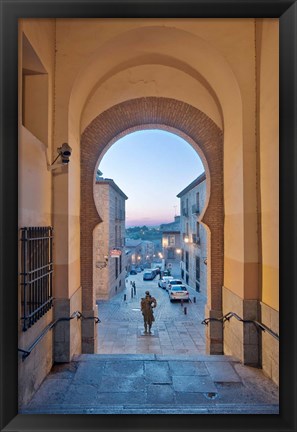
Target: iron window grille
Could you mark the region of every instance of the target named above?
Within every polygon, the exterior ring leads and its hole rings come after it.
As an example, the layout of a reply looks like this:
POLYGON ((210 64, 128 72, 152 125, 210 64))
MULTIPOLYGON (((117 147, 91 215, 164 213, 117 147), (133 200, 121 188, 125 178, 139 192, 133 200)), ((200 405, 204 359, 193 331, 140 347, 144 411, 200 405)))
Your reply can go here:
POLYGON ((52 287, 53 263, 53 227, 26 227, 21 229, 21 298, 23 329, 24 332, 35 323, 53 307, 53 291, 52 287))

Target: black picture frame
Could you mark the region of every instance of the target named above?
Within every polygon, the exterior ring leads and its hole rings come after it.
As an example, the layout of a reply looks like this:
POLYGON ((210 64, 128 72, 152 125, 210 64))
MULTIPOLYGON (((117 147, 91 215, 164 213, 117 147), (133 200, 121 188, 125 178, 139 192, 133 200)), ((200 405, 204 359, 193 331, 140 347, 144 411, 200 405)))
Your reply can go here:
POLYGON ((1 24, 1 135, 0 156, 1 172, 0 208, 1 216, 0 283, 1 350, 0 431, 65 431, 153 431, 219 431, 226 430, 249 431, 297 431, 296 400, 297 389, 296 358, 296 297, 296 221, 297 111, 297 1, 287 0, 244 0, 228 1, 222 0, 164 1, 104 1, 96 0, 82 1, 0 0, 1 24), (111 17, 116 18, 158 17, 165 18, 207 18, 254 18, 280 18, 280 288, 280 333, 281 339, 280 362, 280 415, 148 415, 19 415, 17 401, 17 306, 18 182, 18 165, 17 96, 18 82, 17 63, 18 41, 18 18, 41 18, 63 18, 111 17))

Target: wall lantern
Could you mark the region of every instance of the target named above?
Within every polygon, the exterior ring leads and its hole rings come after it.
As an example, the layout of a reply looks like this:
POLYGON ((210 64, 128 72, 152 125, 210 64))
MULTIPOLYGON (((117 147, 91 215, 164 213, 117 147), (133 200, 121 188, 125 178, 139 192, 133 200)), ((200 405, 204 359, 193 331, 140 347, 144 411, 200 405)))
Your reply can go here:
POLYGON ((96 264, 96 268, 102 269, 106 267, 107 267, 108 261, 108 256, 104 256, 104 261, 97 261, 96 264))
POLYGON ((176 253, 179 254, 181 253, 181 249, 177 248, 179 249, 176 249, 176 253))
POLYGON ((207 257, 203 257, 203 261, 206 266, 207 264, 207 257))
POLYGON ((58 155, 51 165, 48 165, 48 170, 50 171, 58 168, 65 165, 68 165, 72 151, 72 149, 67 143, 63 143, 62 146, 57 148, 58 155), (58 160, 57 162, 58 158, 62 158, 59 161, 58 160))
POLYGON ((184 241, 185 243, 189 243, 189 237, 187 236, 185 236, 184 241))

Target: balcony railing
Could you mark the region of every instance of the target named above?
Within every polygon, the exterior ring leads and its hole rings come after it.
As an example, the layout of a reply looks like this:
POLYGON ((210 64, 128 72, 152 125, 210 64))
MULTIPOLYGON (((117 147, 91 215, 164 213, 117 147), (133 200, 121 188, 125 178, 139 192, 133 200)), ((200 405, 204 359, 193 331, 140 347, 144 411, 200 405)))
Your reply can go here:
POLYGON ((125 220, 125 210, 121 209, 118 209, 115 214, 115 219, 117 220, 121 220, 121 221, 125 220))
POLYGON ((182 210, 182 216, 188 217, 189 216, 188 211, 188 209, 184 208, 182 210))
POLYGON ((115 241, 115 247, 118 248, 123 248, 125 245, 125 238, 123 237, 119 237, 121 238, 117 238, 115 241))
POLYGON ((192 205, 192 214, 200 214, 200 210, 199 205, 195 204, 196 205, 192 205))
POLYGON ((201 244, 200 236, 199 236, 196 234, 192 234, 192 242, 197 245, 200 246, 201 244))

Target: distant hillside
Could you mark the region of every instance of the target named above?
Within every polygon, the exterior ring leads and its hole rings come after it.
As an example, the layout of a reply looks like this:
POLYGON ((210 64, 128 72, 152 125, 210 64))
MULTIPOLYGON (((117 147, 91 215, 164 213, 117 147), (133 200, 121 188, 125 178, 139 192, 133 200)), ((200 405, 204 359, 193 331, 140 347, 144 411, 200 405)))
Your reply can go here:
POLYGON ((132 227, 126 229, 126 237, 129 238, 133 239, 150 240, 148 241, 160 240, 162 237, 162 233, 159 229, 159 226, 155 227, 147 227, 145 224, 144 226, 140 226, 132 227))

